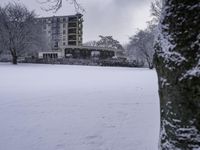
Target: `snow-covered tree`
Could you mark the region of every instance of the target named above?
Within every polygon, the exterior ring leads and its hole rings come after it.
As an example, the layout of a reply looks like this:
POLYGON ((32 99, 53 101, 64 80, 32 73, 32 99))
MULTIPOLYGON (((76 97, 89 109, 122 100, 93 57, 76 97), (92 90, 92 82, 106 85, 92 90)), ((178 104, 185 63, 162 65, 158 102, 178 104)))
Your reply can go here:
POLYGON ((27 53, 31 51, 33 47, 37 45, 41 45, 41 43, 42 35, 41 37, 42 31, 40 25, 36 22, 35 17, 36 16, 34 12, 30 12, 26 7, 20 4, 14 3, 9 3, 4 7, 0 7, 0 39, 1 49, 3 49, 3 51, 9 51, 12 56, 12 63, 17 65, 17 61, 18 57, 23 56, 27 53))
POLYGON ((148 66, 151 70, 153 67, 153 60, 154 50, 153 46, 154 40, 154 28, 149 26, 146 30, 139 30, 135 35, 130 38, 130 41, 127 47, 127 54, 129 58, 132 58, 136 60, 141 60, 145 62, 149 65, 148 66))
POLYGON ((154 18, 152 20, 157 23, 158 21, 159 23, 160 18, 163 5, 163 1, 161 0, 154 0, 151 4, 151 16, 154 18))
POLYGON ((114 37, 110 36, 105 36, 99 35, 100 40, 96 41, 89 41, 83 44, 86 46, 95 46, 100 47, 111 48, 123 50, 124 49, 122 45, 121 46, 120 42, 112 38, 114 37))
POLYGON ((156 53, 155 58, 155 64, 158 76, 159 84, 160 105, 161 119, 160 144, 160 149, 165 150, 186 150, 199 149, 200 145, 200 25, 200 2, 197 0, 183 0, 179 1, 175 0, 165 0, 162 11, 159 27, 159 32, 155 46, 156 53))
POLYGON ((122 50, 123 48, 123 47, 120 43, 120 42, 112 38, 114 37, 110 36, 104 36, 100 35, 100 37, 99 35, 100 39, 101 40, 97 41, 97 46, 101 47, 112 48, 118 49, 122 50))

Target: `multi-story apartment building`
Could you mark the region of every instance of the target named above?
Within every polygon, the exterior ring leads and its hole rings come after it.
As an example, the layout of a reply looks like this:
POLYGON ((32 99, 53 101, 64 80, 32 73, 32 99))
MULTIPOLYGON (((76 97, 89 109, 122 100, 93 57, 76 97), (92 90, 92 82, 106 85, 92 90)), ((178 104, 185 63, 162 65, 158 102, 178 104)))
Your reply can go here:
POLYGON ((87 59, 97 55, 102 59, 107 58, 111 58, 116 55, 118 50, 110 48, 106 48, 89 46, 82 46, 83 38, 82 39, 83 33, 83 15, 78 13, 79 14, 67 16, 57 16, 38 18, 38 20, 40 23, 43 30, 46 35, 47 39, 50 44, 50 49, 47 51, 43 52, 39 52, 39 58, 43 59, 46 58, 68 58, 69 56, 75 58, 83 58, 87 59))
POLYGON ((61 50, 67 46, 78 46, 82 45, 82 37, 83 33, 82 30, 83 26, 82 23, 83 21, 82 14, 75 14, 77 15, 65 16, 56 16, 48 17, 38 18, 38 20, 41 24, 44 32, 45 32, 51 46, 51 50, 61 50))

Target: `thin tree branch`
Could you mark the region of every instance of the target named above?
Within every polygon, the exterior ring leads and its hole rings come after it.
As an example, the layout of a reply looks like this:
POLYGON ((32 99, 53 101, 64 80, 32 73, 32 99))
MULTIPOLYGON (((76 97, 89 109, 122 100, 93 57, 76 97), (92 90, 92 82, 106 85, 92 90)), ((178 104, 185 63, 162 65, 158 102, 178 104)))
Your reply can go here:
MULTIPOLYGON (((55 14, 63 5, 63 0, 47 0, 43 1, 39 0, 36 0, 37 2, 43 5, 47 5, 49 6, 41 7, 42 10, 47 11, 53 11, 55 14)), ((81 4, 76 1, 78 0, 65 0, 67 1, 72 5, 74 6, 75 10, 77 13, 81 11, 81 12, 85 12, 84 8, 80 5, 81 4)))

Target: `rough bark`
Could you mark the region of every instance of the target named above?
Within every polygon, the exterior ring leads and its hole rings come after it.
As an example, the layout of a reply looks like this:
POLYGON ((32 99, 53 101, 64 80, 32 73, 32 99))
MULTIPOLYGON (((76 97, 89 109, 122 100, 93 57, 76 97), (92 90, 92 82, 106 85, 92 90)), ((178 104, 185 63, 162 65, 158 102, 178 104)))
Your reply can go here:
POLYGON ((155 46, 156 53, 154 60, 158 76, 160 103, 161 122, 160 135, 160 149, 165 150, 174 150, 178 149, 185 150, 196 149, 200 147, 200 25, 200 2, 197 0, 183 0, 179 1, 175 0, 165 0, 159 27, 159 34, 155 46))

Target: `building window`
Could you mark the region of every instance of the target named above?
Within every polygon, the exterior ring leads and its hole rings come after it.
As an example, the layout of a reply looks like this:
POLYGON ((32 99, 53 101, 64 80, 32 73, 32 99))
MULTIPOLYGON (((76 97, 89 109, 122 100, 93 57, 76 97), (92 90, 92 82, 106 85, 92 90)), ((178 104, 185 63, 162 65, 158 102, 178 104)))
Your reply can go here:
POLYGON ((66 30, 63 30, 63 34, 66 34, 66 30))
POLYGON ((56 53, 46 53, 48 54, 43 54, 43 58, 45 59, 54 58, 58 58, 58 54, 56 53))
POLYGON ((63 28, 66 28, 66 23, 63 23, 63 28))
POLYGON ((65 41, 66 40, 66 36, 63 36, 63 41, 65 41))
POLYGON ((69 40, 68 45, 76 45, 76 41, 70 41, 69 40))
POLYGON ((51 23, 51 18, 48 18, 48 23, 51 23))
POLYGON ((63 41, 63 45, 66 45, 65 41, 64 43, 63 41))
POLYGON ((55 42, 55 43, 54 47, 57 48, 58 46, 58 42, 55 42))
POLYGON ((43 19, 42 22, 45 23, 46 23, 46 19, 43 19))

